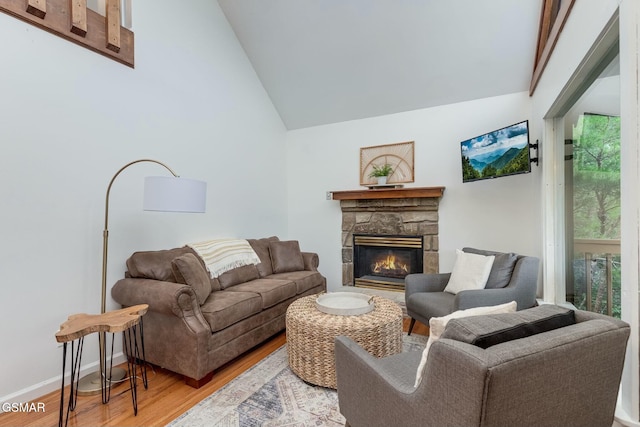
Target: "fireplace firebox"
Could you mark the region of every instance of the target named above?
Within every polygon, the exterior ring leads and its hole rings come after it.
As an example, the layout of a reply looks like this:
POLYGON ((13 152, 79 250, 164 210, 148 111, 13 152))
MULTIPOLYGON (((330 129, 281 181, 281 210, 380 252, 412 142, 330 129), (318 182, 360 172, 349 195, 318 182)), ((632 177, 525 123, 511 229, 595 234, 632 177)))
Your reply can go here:
POLYGON ((423 272, 423 236, 412 236, 362 235, 354 234, 353 239, 354 256, 353 260, 354 270, 354 286, 389 290, 404 290, 404 279, 407 274, 423 272))

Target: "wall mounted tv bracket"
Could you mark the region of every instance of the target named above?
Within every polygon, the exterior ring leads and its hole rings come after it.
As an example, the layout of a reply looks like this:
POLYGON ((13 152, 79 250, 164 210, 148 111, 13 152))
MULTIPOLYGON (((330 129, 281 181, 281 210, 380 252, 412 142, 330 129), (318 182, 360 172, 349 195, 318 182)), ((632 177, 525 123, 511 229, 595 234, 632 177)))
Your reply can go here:
POLYGON ((535 144, 533 144, 529 143, 529 150, 534 149, 536 153, 535 157, 530 157, 530 162, 536 164, 536 166, 539 166, 539 155, 538 151, 539 147, 539 142, 537 139, 535 144))

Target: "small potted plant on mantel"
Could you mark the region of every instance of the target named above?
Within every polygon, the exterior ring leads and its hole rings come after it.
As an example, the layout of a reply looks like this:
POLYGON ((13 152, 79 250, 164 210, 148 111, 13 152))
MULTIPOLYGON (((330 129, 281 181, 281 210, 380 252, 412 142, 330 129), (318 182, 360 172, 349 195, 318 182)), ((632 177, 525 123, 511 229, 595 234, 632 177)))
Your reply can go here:
POLYGON ((373 178, 377 178, 378 185, 386 185, 389 176, 393 174, 393 169, 391 164, 386 163, 382 165, 373 165, 373 169, 370 174, 369 177, 373 178))

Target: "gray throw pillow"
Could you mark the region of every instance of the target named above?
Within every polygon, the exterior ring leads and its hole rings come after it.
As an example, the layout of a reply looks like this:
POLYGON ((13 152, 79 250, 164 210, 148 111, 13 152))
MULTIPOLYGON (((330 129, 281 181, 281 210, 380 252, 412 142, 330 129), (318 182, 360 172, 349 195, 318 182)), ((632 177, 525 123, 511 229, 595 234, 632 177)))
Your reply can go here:
POLYGON ((485 349, 494 345, 526 337, 572 325, 576 323, 575 318, 575 313, 570 309, 565 312, 552 315, 539 319, 521 323, 492 332, 481 334, 473 340, 471 344, 479 347, 485 349))
POLYGON ((514 253, 504 253, 482 250, 471 248, 464 248, 463 251, 467 253, 477 254, 486 256, 490 255, 494 255, 495 257, 489 276, 486 283, 485 289, 505 288, 509 283, 519 256, 514 253))
POLYGON ((485 348, 504 342, 527 337, 532 335, 575 324, 575 314, 572 310, 559 306, 546 304, 541 306, 512 313, 477 316, 470 318, 454 319, 450 320, 440 338, 445 339, 451 339, 485 348))

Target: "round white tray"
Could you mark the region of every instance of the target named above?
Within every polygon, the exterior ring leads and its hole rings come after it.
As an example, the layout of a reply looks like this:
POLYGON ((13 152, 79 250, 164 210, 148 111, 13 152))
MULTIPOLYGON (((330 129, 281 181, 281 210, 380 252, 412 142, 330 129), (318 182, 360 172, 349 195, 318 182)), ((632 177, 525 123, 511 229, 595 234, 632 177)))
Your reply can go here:
POLYGON ((335 292, 333 293, 323 294, 316 299, 316 306, 319 311, 329 314, 338 315, 358 315, 368 313, 374 309, 374 304, 372 296, 359 293, 349 292, 335 292))

